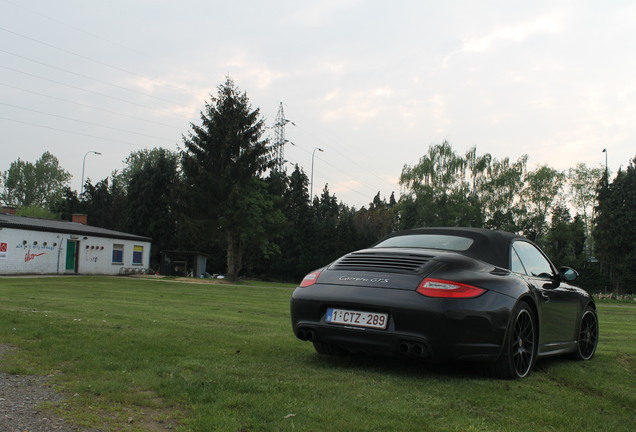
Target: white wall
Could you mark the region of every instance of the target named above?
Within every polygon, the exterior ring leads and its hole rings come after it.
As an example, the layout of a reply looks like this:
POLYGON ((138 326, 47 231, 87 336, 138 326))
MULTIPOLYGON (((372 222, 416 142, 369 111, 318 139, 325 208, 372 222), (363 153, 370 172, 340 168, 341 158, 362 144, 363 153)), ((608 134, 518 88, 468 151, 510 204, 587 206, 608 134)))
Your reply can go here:
POLYGON ((145 269, 149 268, 150 242, 136 241, 98 237, 87 235, 76 235, 5 228, 0 228, 0 274, 54 274, 75 273, 74 269, 66 271, 67 240, 73 240, 78 242, 77 258, 77 274, 119 274, 122 268, 145 269), (123 264, 112 264, 113 244, 124 244, 123 264), (134 246, 143 246, 142 265, 133 265, 133 252, 134 246))

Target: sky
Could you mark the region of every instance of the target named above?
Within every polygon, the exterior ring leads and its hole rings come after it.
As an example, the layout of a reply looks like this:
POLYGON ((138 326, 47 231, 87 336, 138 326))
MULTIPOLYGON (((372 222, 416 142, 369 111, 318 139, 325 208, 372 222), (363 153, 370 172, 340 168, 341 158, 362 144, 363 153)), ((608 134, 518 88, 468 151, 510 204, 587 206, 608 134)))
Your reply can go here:
POLYGON ((73 176, 70 187, 80 191, 82 174, 95 183, 122 169, 130 152, 160 147, 175 151, 183 150, 182 137, 191 132, 191 123, 200 124, 200 113, 228 75, 259 111, 268 128, 264 136, 274 139, 274 124, 281 105, 286 119, 284 156, 288 174, 297 163, 313 181, 313 194, 319 194, 326 185, 339 200, 358 209, 369 204, 377 193, 388 200, 392 192, 400 197, 399 177, 405 165, 414 166, 431 146, 447 140, 460 155, 475 146, 478 154, 514 160, 527 154, 529 169, 545 164, 562 171, 583 163, 593 167, 607 167, 614 174, 636 156, 636 1, 488 1, 272 0, 268 1, 164 0, 0 0, 0 172, 18 159, 33 162, 49 150, 73 176))

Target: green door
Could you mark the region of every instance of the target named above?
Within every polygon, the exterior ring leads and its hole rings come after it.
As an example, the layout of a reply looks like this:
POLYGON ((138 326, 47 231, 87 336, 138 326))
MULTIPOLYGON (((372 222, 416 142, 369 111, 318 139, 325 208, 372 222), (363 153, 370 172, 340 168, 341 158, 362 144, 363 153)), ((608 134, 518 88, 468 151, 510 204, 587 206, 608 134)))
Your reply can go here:
POLYGON ((66 264, 65 269, 68 271, 72 271, 77 272, 77 241, 67 240, 66 260, 66 264))

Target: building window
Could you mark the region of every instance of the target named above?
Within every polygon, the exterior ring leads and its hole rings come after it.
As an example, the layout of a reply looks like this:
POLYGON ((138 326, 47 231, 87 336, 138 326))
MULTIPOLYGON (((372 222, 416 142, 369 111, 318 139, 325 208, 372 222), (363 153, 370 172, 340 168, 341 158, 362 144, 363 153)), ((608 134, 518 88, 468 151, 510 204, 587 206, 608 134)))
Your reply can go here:
POLYGON ((113 247, 112 260, 112 264, 116 264, 123 265, 123 255, 124 245, 122 244, 114 244, 113 247))
POLYGON ((143 263, 143 246, 141 246, 135 245, 133 251, 133 257, 132 264, 135 265, 142 265, 143 263))

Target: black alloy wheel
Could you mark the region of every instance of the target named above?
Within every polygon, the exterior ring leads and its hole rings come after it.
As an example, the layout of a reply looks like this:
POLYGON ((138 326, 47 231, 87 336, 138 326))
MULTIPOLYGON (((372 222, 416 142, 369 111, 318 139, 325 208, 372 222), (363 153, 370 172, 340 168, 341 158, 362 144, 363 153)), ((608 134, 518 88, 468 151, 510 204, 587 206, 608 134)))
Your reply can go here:
POLYGON ((527 307, 520 310, 515 322, 514 329, 511 339, 512 345, 512 361, 515 373, 517 377, 522 378, 528 375, 534 363, 536 348, 536 341, 534 320, 531 312, 527 307))
POLYGON ((524 302, 520 302, 513 310, 511 314, 511 319, 504 343, 502 353, 496 361, 486 366, 486 371, 498 378, 507 379, 516 379, 528 377, 534 365, 537 354, 537 327, 535 317, 529 305, 524 302))
POLYGON ((598 339, 599 331, 597 314, 595 310, 588 306, 584 312, 581 322, 578 339, 578 348, 575 354, 575 358, 579 360, 588 360, 592 358, 596 350, 598 339))

